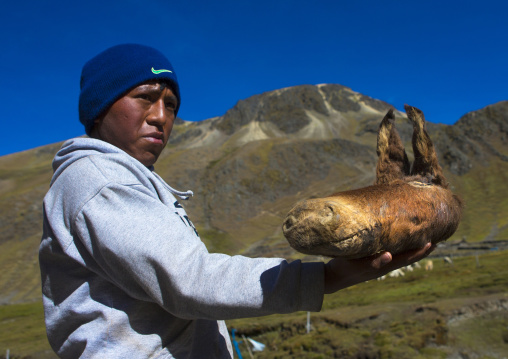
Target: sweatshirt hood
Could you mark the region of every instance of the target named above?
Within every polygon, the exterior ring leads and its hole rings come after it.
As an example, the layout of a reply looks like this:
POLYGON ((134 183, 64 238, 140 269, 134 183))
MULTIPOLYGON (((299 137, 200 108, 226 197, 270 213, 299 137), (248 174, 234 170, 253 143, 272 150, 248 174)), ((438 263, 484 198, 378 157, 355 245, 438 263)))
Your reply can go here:
POLYGON ((164 182, 165 181, 153 171, 153 166, 147 168, 140 162, 133 158, 123 150, 104 141, 96 139, 84 137, 69 139, 65 142, 55 156, 52 165, 54 173, 51 181, 51 185, 55 182, 60 175, 72 164, 81 159, 89 156, 103 154, 122 154, 129 157, 132 161, 134 166, 142 168, 151 173, 166 185, 170 191, 183 199, 187 199, 193 196, 193 191, 187 191, 183 192, 174 189, 164 182))
POLYGON ((118 148, 106 142, 100 140, 89 138, 75 138, 64 142, 62 146, 55 156, 52 165, 54 173, 51 184, 58 178, 60 174, 72 164, 81 159, 93 155, 111 153, 126 153, 118 148))

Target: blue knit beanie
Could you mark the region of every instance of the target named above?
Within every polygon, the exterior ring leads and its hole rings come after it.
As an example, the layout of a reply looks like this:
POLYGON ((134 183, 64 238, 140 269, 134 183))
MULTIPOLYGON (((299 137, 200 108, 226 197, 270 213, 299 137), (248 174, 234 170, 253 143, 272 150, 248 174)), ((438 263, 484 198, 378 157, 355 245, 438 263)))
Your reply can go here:
POLYGON ((168 83, 178 101, 175 111, 175 117, 181 104, 179 87, 176 75, 170 62, 162 53, 155 49, 147 46, 135 44, 122 44, 107 49, 90 60, 83 66, 80 85, 81 90, 79 98, 79 120, 85 127, 86 134, 90 135, 95 120, 117 100, 133 88, 149 80, 162 80, 168 83))

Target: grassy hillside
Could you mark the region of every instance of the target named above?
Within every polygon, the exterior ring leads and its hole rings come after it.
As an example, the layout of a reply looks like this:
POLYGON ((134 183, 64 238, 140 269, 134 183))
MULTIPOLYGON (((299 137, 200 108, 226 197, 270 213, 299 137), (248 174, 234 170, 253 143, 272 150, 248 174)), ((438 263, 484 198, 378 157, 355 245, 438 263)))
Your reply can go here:
POLYGON ((455 236, 457 238, 466 237, 468 241, 475 242, 487 239, 508 239, 508 188, 506 184, 508 183, 508 162, 493 158, 488 161, 475 166, 466 174, 462 176, 450 176, 450 181, 453 185, 456 193, 460 194, 465 201, 466 207, 464 213, 463 219, 455 236))
POLYGON ((52 173, 51 162, 60 144, 55 144, 6 156, 0 157, 0 269, 2 273, 0 277, 0 304, 25 302, 40 300, 40 276, 38 262, 38 246, 40 242, 42 230, 42 199, 48 189, 52 173))

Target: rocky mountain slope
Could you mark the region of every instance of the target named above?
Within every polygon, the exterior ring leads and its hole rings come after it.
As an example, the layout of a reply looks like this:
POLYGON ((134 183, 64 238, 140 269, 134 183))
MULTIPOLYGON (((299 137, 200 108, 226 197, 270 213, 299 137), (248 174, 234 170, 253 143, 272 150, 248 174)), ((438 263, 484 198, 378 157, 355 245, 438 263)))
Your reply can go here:
MULTIPOLYGON (((281 232, 282 219, 296 201, 315 196, 322 196, 337 191, 369 185, 373 182, 376 162, 376 132, 380 121, 391 105, 358 93, 344 86, 327 84, 314 86, 308 85, 282 89, 254 96, 240 101, 223 116, 194 123, 179 121, 175 126, 168 146, 156 165, 156 171, 175 188, 183 190, 193 189, 195 197, 183 204, 210 250, 249 255, 285 256, 295 258, 301 256, 289 248, 281 232)), ((508 238, 508 190, 505 184, 508 178, 508 100, 465 115, 453 126, 428 123, 428 130, 435 143, 441 163, 450 182, 467 203, 464 219, 452 241, 465 238, 469 242, 508 238)), ((37 256, 37 249, 41 231, 41 203, 51 177, 51 159, 61 144, 54 144, 0 158, 0 265, 3 273, 0 280, 0 302, 5 303, 38 299, 40 295, 37 256)), ((410 141, 412 129, 404 114, 397 111, 397 126, 410 156, 410 141)))

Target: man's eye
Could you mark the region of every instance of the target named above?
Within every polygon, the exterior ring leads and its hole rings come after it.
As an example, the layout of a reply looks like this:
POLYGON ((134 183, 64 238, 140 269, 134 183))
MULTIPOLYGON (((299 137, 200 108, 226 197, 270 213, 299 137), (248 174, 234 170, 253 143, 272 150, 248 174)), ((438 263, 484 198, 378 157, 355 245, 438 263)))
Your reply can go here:
POLYGON ((167 102, 166 105, 167 108, 170 109, 175 110, 176 108, 176 104, 173 102, 167 102))
POLYGON ((139 94, 137 97, 141 99, 149 101, 150 100, 150 96, 147 94, 139 94))

